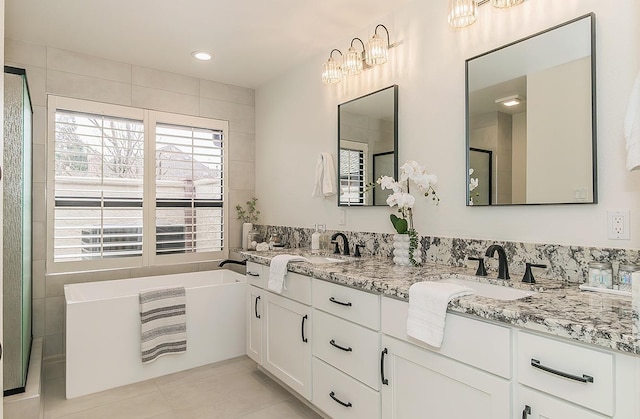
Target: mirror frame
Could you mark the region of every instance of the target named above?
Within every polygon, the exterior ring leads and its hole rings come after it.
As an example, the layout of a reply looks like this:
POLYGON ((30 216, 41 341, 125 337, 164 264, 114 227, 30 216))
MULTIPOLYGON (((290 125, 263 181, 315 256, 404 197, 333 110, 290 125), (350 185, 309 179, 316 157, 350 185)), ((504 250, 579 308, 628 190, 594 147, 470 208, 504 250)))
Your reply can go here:
POLYGON ((484 208, 488 207, 505 206, 546 205, 575 205, 598 204, 597 165, 597 111, 596 104, 597 100, 596 95, 597 86, 596 79, 596 25, 594 13, 588 13, 565 22, 483 53, 465 60, 465 154, 466 158, 465 171, 465 192, 466 190, 465 202, 467 207, 479 207, 484 208), (469 199, 470 193, 469 189, 470 143, 470 122, 469 99, 469 62, 473 60, 512 46, 535 37, 555 30, 587 18, 590 19, 591 76, 591 116, 592 178, 592 191, 593 197, 592 201, 586 202, 566 202, 499 204, 489 202, 489 205, 469 205, 469 199))
MULTIPOLYGON (((340 178, 340 170, 341 118, 341 107, 343 106, 373 95, 380 93, 389 89, 393 89, 393 112, 394 116, 393 137, 394 171, 393 176, 396 180, 398 176, 398 85, 394 84, 377 90, 362 96, 353 99, 338 105, 338 109, 337 164, 337 188, 338 192, 337 197, 337 205, 340 207, 348 207, 353 208, 360 207, 367 208, 379 206, 386 206, 386 202, 384 205, 376 205, 372 198, 372 205, 363 205, 365 204, 356 205, 345 203, 341 203, 340 198, 341 193, 340 178)), ((374 193, 374 189, 364 193, 374 193)), ((372 178, 371 182, 375 182, 377 180, 372 178)), ((373 156, 373 152, 369 155, 373 156)))

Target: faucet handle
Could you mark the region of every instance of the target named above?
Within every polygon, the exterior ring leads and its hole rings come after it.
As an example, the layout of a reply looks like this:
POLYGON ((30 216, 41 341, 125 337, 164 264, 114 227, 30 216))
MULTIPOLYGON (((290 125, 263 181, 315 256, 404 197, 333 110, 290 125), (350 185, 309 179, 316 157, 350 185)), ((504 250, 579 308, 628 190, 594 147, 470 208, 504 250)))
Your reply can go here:
POLYGON ((524 276, 522 280, 522 282, 527 283, 532 283, 530 284, 536 283, 535 279, 533 276, 531 269, 533 267, 541 268, 545 268, 548 266, 544 264, 540 264, 526 263, 526 267, 524 276))
POLYGON ((484 258, 480 257, 473 257, 469 256, 468 259, 469 260, 479 261, 477 270, 475 274, 477 276, 487 276, 487 273, 484 262, 484 258))
POLYGON ((365 245, 363 244, 355 244, 354 257, 361 257, 361 254, 360 249, 365 247, 365 245))

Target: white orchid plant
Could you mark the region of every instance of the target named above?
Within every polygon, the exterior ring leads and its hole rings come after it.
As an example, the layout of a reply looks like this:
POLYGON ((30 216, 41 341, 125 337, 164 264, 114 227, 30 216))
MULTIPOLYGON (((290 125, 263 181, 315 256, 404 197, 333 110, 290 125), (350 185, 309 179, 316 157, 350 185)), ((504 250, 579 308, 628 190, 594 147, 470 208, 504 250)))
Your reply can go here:
POLYGON ((437 176, 429 173, 415 161, 408 161, 400 167, 400 177, 398 181, 388 176, 381 176, 377 181, 383 190, 387 189, 393 192, 388 197, 386 201, 389 206, 393 207, 397 206, 400 217, 394 214, 390 215, 391 222, 398 234, 409 234, 410 238, 410 243, 409 254, 411 263, 416 266, 420 265, 413 259, 413 251, 417 249, 418 241, 418 235, 413 226, 413 207, 415 203, 415 198, 410 192, 410 180, 414 183, 420 192, 426 197, 430 196, 437 206, 440 200, 433 186, 437 183, 437 176))
MULTIPOLYGON (((479 183, 479 179, 471 177, 471 176, 474 172, 474 168, 470 168, 469 171, 469 205, 474 205, 473 196, 472 191, 478 187, 479 183)), ((479 196, 479 192, 478 194, 476 191, 475 196, 479 196)))

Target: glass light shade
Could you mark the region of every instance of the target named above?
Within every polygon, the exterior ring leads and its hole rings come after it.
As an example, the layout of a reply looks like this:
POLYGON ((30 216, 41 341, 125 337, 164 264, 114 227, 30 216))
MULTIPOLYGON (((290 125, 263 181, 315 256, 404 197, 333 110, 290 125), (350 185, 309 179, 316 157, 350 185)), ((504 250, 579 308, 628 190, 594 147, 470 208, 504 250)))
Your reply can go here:
POLYGON ((323 83, 328 85, 335 84, 340 82, 342 78, 342 72, 339 63, 330 57, 327 62, 323 64, 322 69, 322 79, 323 83))
POLYGON ((502 8, 506 8, 510 7, 515 6, 522 3, 525 0, 490 0, 490 2, 493 7, 502 8))
POLYGON ((388 58, 388 47, 385 41, 376 33, 367 43, 366 47, 365 56, 365 60, 368 66, 372 66, 386 63, 388 58))
POLYGON ((357 75, 361 73, 363 69, 362 58, 361 53, 350 46, 344 57, 342 66, 342 70, 345 75, 357 75))
POLYGON ((451 26, 455 28, 463 28, 472 25, 477 19, 477 12, 478 8, 476 0, 449 0, 449 10, 448 21, 451 26))

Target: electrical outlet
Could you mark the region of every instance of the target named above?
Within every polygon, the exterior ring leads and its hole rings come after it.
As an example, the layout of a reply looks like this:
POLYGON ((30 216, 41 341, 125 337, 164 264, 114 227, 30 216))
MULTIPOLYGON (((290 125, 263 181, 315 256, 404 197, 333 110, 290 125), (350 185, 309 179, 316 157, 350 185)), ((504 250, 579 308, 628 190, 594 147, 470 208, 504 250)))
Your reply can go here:
POLYGON ((630 214, 629 210, 611 210, 607 212, 607 216, 608 238, 616 240, 630 240, 630 229, 629 222, 630 214))

